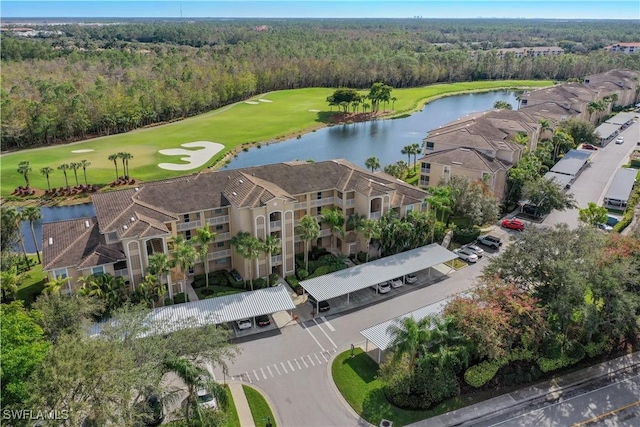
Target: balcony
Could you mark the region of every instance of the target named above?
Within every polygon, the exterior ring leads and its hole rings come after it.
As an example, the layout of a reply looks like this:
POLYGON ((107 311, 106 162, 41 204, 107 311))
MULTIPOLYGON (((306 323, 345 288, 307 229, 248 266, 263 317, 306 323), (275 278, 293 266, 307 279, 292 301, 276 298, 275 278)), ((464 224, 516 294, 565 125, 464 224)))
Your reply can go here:
POLYGON ((193 221, 180 223, 177 224, 177 230, 178 232, 188 230, 199 228, 202 226, 202 221, 198 220, 197 221, 193 221))
POLYGON ((231 238, 231 233, 227 232, 223 232, 225 233, 217 233, 216 236, 215 240, 216 242, 230 240, 231 238))
POLYGON ((345 203, 347 207, 355 205, 355 198, 350 198, 352 199, 347 199, 345 203))
POLYGON ((277 231, 282 229, 282 221, 271 221, 270 224, 270 231, 277 231))
POLYGON ((310 206, 311 207, 316 207, 321 206, 330 205, 334 204, 336 198, 332 197, 325 197, 327 198, 316 199, 311 201, 310 206))
POLYGON ((129 275, 128 269, 122 269, 120 270, 115 270, 114 273, 114 277, 128 277, 129 275))
POLYGON ((206 224, 211 225, 215 225, 227 223, 229 222, 229 216, 227 215, 223 215, 225 216, 220 216, 209 218, 206 219, 206 224))
POLYGON ((282 255, 271 256, 271 262, 272 266, 277 265, 281 265, 282 263, 282 255))
POLYGON ((422 167, 420 171, 421 174, 430 174, 430 168, 426 168, 422 167))
POLYGON ((303 202, 298 202, 294 204, 294 210, 306 209, 307 207, 307 202, 305 201, 303 202))
POLYGON ((332 234, 331 229, 322 229, 324 230, 320 230, 319 237, 326 237, 331 235, 332 234))
POLYGON ((208 254, 207 258, 209 261, 230 257, 231 255, 231 251, 232 250, 229 249, 220 251, 213 252, 208 254))
POLYGON ((369 218, 372 219, 379 219, 381 216, 381 212, 372 212, 369 214, 369 218))

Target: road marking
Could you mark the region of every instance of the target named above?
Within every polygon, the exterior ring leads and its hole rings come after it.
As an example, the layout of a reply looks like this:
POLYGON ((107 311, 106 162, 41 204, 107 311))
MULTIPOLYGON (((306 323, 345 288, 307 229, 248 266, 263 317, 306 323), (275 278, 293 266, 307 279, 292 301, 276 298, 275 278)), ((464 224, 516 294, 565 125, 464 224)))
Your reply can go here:
POLYGON ((245 372, 245 374, 250 384, 252 384, 252 381, 250 376, 248 372, 245 372))
MULTIPOLYGON (((302 361, 306 368, 308 368, 308 366, 305 360, 303 359, 305 358, 301 358, 302 361)), ((299 366, 299 364, 296 359, 296 364, 297 362, 299 366)))
POLYGON ((307 356, 310 362, 314 367, 315 365, 315 364, 311 358, 310 354, 309 356, 308 354, 307 356))
POLYGON ((635 402, 634 402, 615 409, 594 417, 588 420, 578 423, 572 425, 572 427, 580 427, 597 421, 604 418, 612 415, 629 408, 635 406, 640 405, 640 400, 635 402))
POLYGON ((274 363, 274 368, 275 368, 279 376, 280 374, 281 376, 281 373, 277 365, 275 364, 274 363))
POLYGON ((293 366, 289 360, 287 362, 291 370, 291 371, 295 371, 294 367, 293 366))
POLYGON ((267 369, 272 378, 274 377, 274 376, 271 370, 270 366, 267 366, 267 369))
POLYGON ((256 378, 256 381, 259 381, 259 378, 256 371, 254 369, 253 372, 256 378))
POLYGON ((324 359, 326 363, 327 361, 328 363, 328 360, 324 354, 324 352, 322 352, 321 355, 324 359))
POLYGON ((280 364, 283 369, 286 375, 288 372, 283 362, 280 362, 280 364))
MULTIPOLYGON (((335 343, 324 330, 316 320, 315 317, 313 320, 314 322, 318 327, 331 343, 334 347, 338 347, 337 346, 335 343)), ((324 347, 322 350, 325 351, 324 347)))
POLYGON ((322 363, 320 359, 319 358, 315 352, 314 355, 319 364, 320 364, 322 363))
POLYGON ((267 377, 263 369, 264 368, 260 368, 260 370, 265 381, 267 378, 267 377))
MULTIPOLYGON (((311 332, 307 326, 302 323, 303 327, 310 335, 316 343, 323 351, 325 350, 324 348, 315 337, 311 332)), ((315 323, 315 318, 314 321, 315 323)))
POLYGON ((325 316, 321 316, 322 321, 326 324, 328 328, 331 332, 335 332, 336 331, 335 329, 329 322, 326 318, 325 316))

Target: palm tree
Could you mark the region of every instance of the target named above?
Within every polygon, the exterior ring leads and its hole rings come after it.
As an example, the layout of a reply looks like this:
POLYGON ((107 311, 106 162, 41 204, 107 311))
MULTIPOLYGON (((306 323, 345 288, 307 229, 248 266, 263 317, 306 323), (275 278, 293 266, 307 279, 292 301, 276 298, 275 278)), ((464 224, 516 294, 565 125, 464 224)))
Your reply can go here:
POLYGON ((29 222, 33 240, 34 246, 36 250, 37 259, 39 264, 41 264, 41 261, 37 239, 35 234, 34 225, 35 223, 39 223, 42 219, 42 216, 40 208, 33 206, 29 206, 24 208, 21 212, 22 219, 29 222))
POLYGON ((363 218, 357 225, 357 231, 363 235, 366 240, 366 245, 367 249, 366 254, 366 263, 369 259, 370 244, 372 239, 379 239, 381 231, 381 226, 379 221, 367 218, 363 218))
POLYGON ((48 166, 47 166, 40 169, 40 173, 45 176, 47 180, 48 190, 51 190, 49 176, 50 178, 50 174, 53 173, 54 169, 48 166))
POLYGON ((245 262, 245 268, 248 263, 249 269, 249 278, 251 290, 253 290, 252 275, 252 270, 253 260, 258 258, 260 254, 262 245, 259 239, 252 236, 247 232, 240 231, 236 236, 232 237, 231 241, 231 245, 235 247, 237 252, 249 263, 245 262))
POLYGON ((90 166, 91 164, 88 160, 84 159, 86 160, 81 160, 80 163, 79 163, 83 170, 84 177, 85 181, 85 185, 88 185, 87 177, 86 172, 86 168, 90 166))
POLYGON ((381 167, 379 159, 376 157, 368 157, 365 162, 365 166, 370 169, 371 169, 372 174, 376 169, 378 169, 381 167))
POLYGON ((391 97, 392 106, 392 110, 394 110, 395 103, 397 100, 397 98, 395 97, 391 97))
POLYGON ((322 209, 320 222, 328 224, 331 226, 332 240, 331 247, 333 251, 335 248, 335 234, 339 235, 341 239, 344 239, 344 230, 345 218, 344 213, 340 210, 336 208, 332 209, 328 209, 324 208, 326 209, 322 209))
POLYGON ((512 110, 513 108, 513 106, 509 103, 505 101, 496 101, 493 106, 494 109, 503 109, 512 110))
POLYGON ((529 141, 529 136, 524 132, 519 132, 514 136, 513 140, 515 143, 526 146, 529 141))
POLYGON ((124 153, 124 158, 126 165, 126 175, 128 179, 130 177, 129 160, 133 159, 133 155, 129 153, 124 153))
POLYGON ((411 164, 410 160, 412 152, 412 145, 406 145, 408 146, 404 146, 401 150, 401 154, 403 154, 407 155, 408 160, 407 164, 411 164))
POLYGON ((18 165, 17 172, 21 174, 22 174, 26 184, 26 188, 29 188, 30 186, 29 176, 28 176, 32 169, 29 161, 21 161, 18 165))
POLYGON ((17 266, 13 265, 9 270, 5 271, 0 271, 0 287, 2 299, 2 302, 7 302, 9 298, 14 301, 18 290, 18 285, 21 281, 22 275, 17 273, 17 266))
POLYGON ((79 186, 79 183, 77 175, 77 171, 81 166, 81 164, 76 162, 72 162, 69 166, 73 171, 75 176, 76 186, 79 186))
POLYGON ((199 257, 202 263, 203 263, 206 281, 206 286, 208 289, 208 283, 209 263, 208 259, 209 249, 209 244, 214 241, 215 241, 217 234, 209 230, 209 226, 206 225, 196 230, 197 235, 193 240, 194 244, 200 245, 198 251, 199 257))
POLYGON ((413 166, 414 170, 416 165, 417 159, 417 155, 420 154, 421 154, 421 148, 420 144, 416 143, 414 143, 410 145, 411 149, 411 154, 412 154, 414 158, 413 166))
POLYGON ((79 294, 90 297, 96 297, 103 300, 105 296, 104 291, 101 287, 97 276, 92 274, 88 276, 82 276, 78 278, 76 282, 79 286, 79 294))
MULTIPOLYGON (((160 285, 161 289, 163 286, 163 279, 166 278, 168 283, 168 274, 173 266, 166 253, 160 252, 149 257, 148 261, 148 265, 147 272, 156 276, 159 277, 160 285)), ((169 289, 169 297, 172 298, 172 294, 171 290, 169 286, 167 286, 169 289)), ((161 294, 158 298, 162 298, 161 294)))
POLYGON ((119 157, 119 154, 112 154, 108 156, 108 160, 110 160, 114 162, 114 164, 116 172, 116 180, 120 179, 119 178, 118 167, 117 161, 119 157))
POLYGON ((109 274, 103 274, 96 277, 96 279, 101 290, 106 303, 106 307, 107 313, 109 313, 121 306, 122 302, 126 299, 126 287, 124 279, 121 277, 115 277, 109 274))
POLYGON ((271 265, 270 260, 272 256, 280 255, 282 247, 282 243, 280 239, 272 235, 268 235, 261 243, 261 250, 266 256, 268 261, 267 265, 271 265))
POLYGON ((197 258, 198 254, 191 241, 187 241, 180 235, 173 238, 174 246, 173 256, 176 264, 179 265, 183 273, 183 280, 181 290, 185 292, 184 284, 186 283, 188 269, 193 265, 197 258))
POLYGON ((7 224, 11 224, 13 228, 17 229, 18 231, 17 235, 20 241, 27 268, 30 266, 29 260, 26 251, 23 234, 20 231, 21 225, 23 220, 22 213, 13 207, 4 207, 3 205, 1 216, 2 214, 2 222, 7 224))
POLYGON ((119 154, 118 152, 118 156, 122 161, 123 172, 125 176, 125 178, 129 179, 129 171, 128 164, 129 160, 133 158, 133 155, 129 153, 124 152, 120 152, 119 154))
POLYGON ((57 276, 57 277, 47 282, 44 287, 43 292, 51 294, 55 294, 60 293, 62 287, 70 282, 71 278, 69 277, 62 278, 62 276, 57 276))
POLYGON ((127 173, 125 165, 125 161, 126 153, 122 152, 120 152, 117 154, 119 159, 122 161, 122 165, 123 173, 125 180, 127 177, 127 173))
POLYGON ((309 242, 318 238, 320 234, 320 226, 316 218, 309 215, 306 215, 301 218, 297 227, 296 228, 296 232, 305 243, 304 259, 305 263, 305 268, 308 272, 308 254, 309 250, 308 248, 309 242))
POLYGON ((386 329, 391 338, 391 342, 389 347, 394 349, 393 356, 393 360, 399 360, 406 354, 409 358, 408 367, 408 372, 412 373, 415 365, 415 361, 420 358, 422 349, 429 335, 426 326, 428 317, 417 321, 410 316, 402 319, 397 319, 386 329))
POLYGON ((431 207, 433 207, 436 211, 440 211, 441 215, 441 222, 444 222, 444 217, 445 213, 450 212, 453 201, 451 197, 451 191, 450 187, 446 186, 438 186, 430 189, 431 197, 426 199, 431 207))
POLYGON ((63 171, 65 179, 66 186, 67 190, 69 188, 67 172, 70 168, 70 165, 65 163, 58 166, 58 169, 63 171))

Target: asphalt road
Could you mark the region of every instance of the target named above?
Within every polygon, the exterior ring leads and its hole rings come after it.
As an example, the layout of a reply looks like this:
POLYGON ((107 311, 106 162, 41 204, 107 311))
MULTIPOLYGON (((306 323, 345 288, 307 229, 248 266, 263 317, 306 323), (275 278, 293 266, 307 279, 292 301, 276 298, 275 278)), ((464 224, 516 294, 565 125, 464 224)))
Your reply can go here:
MULTIPOLYGON (((572 185, 570 192, 573 193, 579 208, 585 208, 589 202, 601 203, 617 169, 627 162, 629 154, 636 148, 636 144, 640 138, 640 121, 633 124, 621 133, 625 140, 623 144, 618 145, 613 141, 606 146, 596 151, 592 157, 592 164, 584 169, 572 185)), ((578 208, 564 211, 554 211, 545 218, 544 225, 553 225, 566 222, 572 229, 578 227, 578 208)))

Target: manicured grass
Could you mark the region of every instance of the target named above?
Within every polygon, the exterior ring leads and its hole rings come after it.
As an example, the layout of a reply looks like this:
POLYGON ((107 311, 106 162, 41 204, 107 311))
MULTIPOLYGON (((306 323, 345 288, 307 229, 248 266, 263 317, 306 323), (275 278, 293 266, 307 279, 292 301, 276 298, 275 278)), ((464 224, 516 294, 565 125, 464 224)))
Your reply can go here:
POLYGON ((243 384, 243 389, 247 398, 254 422, 256 426, 261 426, 266 425, 268 418, 273 427, 277 427, 277 425, 272 412, 268 404, 260 392, 249 386, 243 384))
POLYGON ((449 261, 445 262, 444 264, 448 266, 457 270, 461 268, 466 267, 468 264, 461 260, 462 259, 456 259, 449 261))
POLYGON ((432 417, 495 397, 495 391, 479 391, 463 396, 451 398, 428 410, 418 411, 404 410, 391 405, 384 396, 383 383, 377 377, 378 366, 362 349, 356 348, 354 352, 355 358, 350 358, 351 350, 347 350, 336 357, 332 366, 332 374, 334 382, 345 399, 356 412, 369 422, 378 426, 383 418, 392 421, 395 427, 409 424, 432 417))
POLYGON ((244 290, 226 286, 221 286, 216 285, 212 286, 209 286, 209 288, 204 287, 202 288, 198 288, 194 289, 197 295, 200 300, 210 298, 218 297, 240 293, 244 292, 244 290), (215 292, 211 295, 205 295, 201 292, 206 289, 209 289, 215 292))
POLYGON ((227 421, 228 423, 227 427, 241 427, 237 411, 233 397, 229 388, 226 384, 224 387, 227 396, 228 404, 227 410, 226 412, 228 417, 227 421))
MULTIPOLYGON (((32 169, 30 176, 31 187, 47 189, 46 179, 39 172, 42 167, 48 166, 55 169, 50 176, 51 185, 58 188, 65 185, 64 174, 56 168, 60 164, 87 160, 92 163, 87 170, 88 182, 94 184, 106 184, 116 178, 114 163, 106 158, 111 154, 122 152, 132 153, 133 157, 129 162, 130 174, 133 178, 145 181, 184 175, 184 172, 160 169, 157 164, 161 162, 181 163, 179 157, 160 155, 157 150, 169 148, 178 148, 182 143, 198 141, 210 141, 223 144, 226 148, 203 167, 210 166, 223 155, 245 144, 269 141, 307 132, 327 124, 331 115, 325 99, 334 91, 328 88, 308 88, 273 92, 253 97, 251 101, 266 99, 274 102, 251 105, 242 102, 167 125, 135 130, 127 133, 97 138, 69 145, 59 145, 16 152, 2 155, 2 164, 0 194, 7 195, 18 186, 25 184, 21 175, 16 172, 19 161, 28 160, 32 169), (88 150, 95 150, 87 153, 72 153, 73 150, 88 150)), ((493 90, 503 88, 543 86, 551 85, 552 81, 487 81, 436 85, 406 89, 395 89, 392 94, 397 98, 392 115, 406 114, 422 108, 426 100, 460 92, 493 90)), ((70 185, 75 185, 74 173, 70 169, 67 173, 70 185)), ((83 172, 78 170, 78 180, 84 182, 83 172)), ((122 163, 118 161, 119 174, 122 175, 122 163)))
MULTIPOLYGON (((24 300, 26 305, 28 306, 35 301, 36 297, 40 295, 44 287, 45 280, 47 275, 42 269, 42 264, 35 264, 30 270, 30 271, 25 274, 24 279, 18 287, 18 290, 16 295, 16 299, 24 300)), ((29 256, 32 262, 37 259, 35 256, 29 256)))

